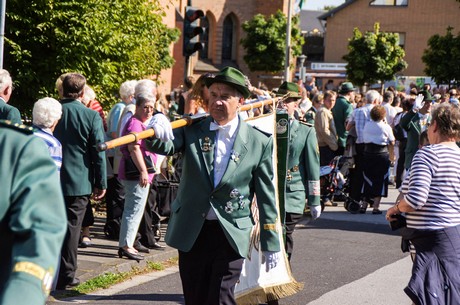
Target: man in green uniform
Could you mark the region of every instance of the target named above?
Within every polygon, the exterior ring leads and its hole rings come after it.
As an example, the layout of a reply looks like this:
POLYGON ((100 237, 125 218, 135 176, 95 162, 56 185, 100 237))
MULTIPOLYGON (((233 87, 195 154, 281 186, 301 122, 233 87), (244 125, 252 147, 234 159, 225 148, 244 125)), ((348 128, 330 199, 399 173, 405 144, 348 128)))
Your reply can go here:
POLYGON ((320 195, 319 172, 320 170, 318 144, 315 129, 293 118, 301 97, 298 87, 295 83, 285 82, 278 89, 277 95, 282 96, 289 94, 283 103, 284 108, 287 112, 290 118, 290 126, 289 149, 286 183, 285 202, 285 206, 286 216, 285 220, 286 236, 285 248, 289 259, 291 258, 294 243, 292 235, 296 225, 301 219, 304 212, 306 199, 308 199, 308 205, 313 219, 317 218, 321 215, 320 195))
POLYGON ((75 276, 77 265, 77 254, 81 227, 87 205, 92 193, 95 200, 103 199, 107 185, 105 153, 96 151, 96 144, 104 141, 104 136, 102 120, 99 113, 84 106, 80 101, 83 97, 86 80, 83 75, 76 73, 69 73, 64 78, 62 82, 63 96, 62 103, 62 115, 61 119, 55 128, 54 135, 62 144, 63 161, 61 171, 61 182, 67 214, 68 229, 62 249, 57 289, 64 289, 78 285, 79 281, 75 276))
POLYGON ((343 155, 345 151, 347 137, 348 133, 346 130, 346 123, 350 116, 353 110, 351 103, 354 99, 354 95, 355 89, 352 83, 348 82, 344 82, 341 86, 338 92, 339 96, 337 97, 336 102, 334 106, 331 111, 332 111, 333 116, 338 138, 338 148, 335 155, 343 155))
POLYGON ((276 221, 278 214, 276 208, 272 161, 273 139, 244 122, 238 115, 238 109, 250 94, 243 74, 234 68, 228 67, 221 70, 215 77, 205 80, 210 92, 210 100, 208 105, 210 116, 204 120, 187 127, 175 129, 173 137, 164 137, 166 124, 158 124, 159 113, 152 120, 156 139, 147 143, 148 149, 164 155, 171 155, 177 152, 183 152, 183 172, 177 196, 171 206, 171 215, 165 239, 167 244, 179 250, 179 267, 186 304, 235 304, 234 289, 241 273, 244 258, 248 255, 251 233, 254 223, 251 207, 252 200, 256 194, 259 211, 260 235, 260 250, 265 257, 265 269, 275 268, 280 257, 280 249, 276 221))
POLYGON ((407 133, 407 142, 405 152, 405 164, 404 164, 406 171, 410 170, 413 157, 419 148, 419 139, 420 135, 423 131, 427 129, 428 124, 431 120, 431 106, 434 99, 428 91, 421 91, 415 100, 411 111, 408 111, 401 119, 399 124, 407 133))
POLYGON ((66 216, 63 197, 55 164, 42 140, 34 135, 32 130, 23 126, 15 126, 8 122, 0 121, 0 180, 2 184, 2 190, 0 194, 0 235, 2 248, 0 252, 0 305, 43 305, 49 293, 57 266, 63 239, 67 228, 64 220, 66 216))
POLYGON ((8 71, 0 68, 0 120, 8 120, 14 124, 22 124, 20 113, 18 109, 8 104, 8 102, 11 96, 13 88, 12 84, 12 80, 10 75, 8 71))

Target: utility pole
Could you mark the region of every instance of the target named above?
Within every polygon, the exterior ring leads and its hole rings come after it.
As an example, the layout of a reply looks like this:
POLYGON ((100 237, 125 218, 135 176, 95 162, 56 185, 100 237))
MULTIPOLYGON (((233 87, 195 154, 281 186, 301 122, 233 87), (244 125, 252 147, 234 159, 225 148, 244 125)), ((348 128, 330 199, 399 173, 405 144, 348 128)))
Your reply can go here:
POLYGON ((3 69, 4 48, 4 35, 5 21, 6 13, 5 15, 6 9, 6 0, 0 0, 1 1, 0 4, 0 69, 3 69))
POLYGON ((292 7, 291 0, 289 0, 288 3, 288 14, 286 32, 286 44, 285 65, 285 69, 284 80, 286 81, 290 81, 290 63, 291 43, 291 27, 292 11, 292 7))
POLYGON ((305 69, 304 63, 307 58, 307 56, 303 54, 302 55, 298 57, 299 61, 299 78, 303 81, 301 82, 305 83, 306 71, 306 67, 305 69))

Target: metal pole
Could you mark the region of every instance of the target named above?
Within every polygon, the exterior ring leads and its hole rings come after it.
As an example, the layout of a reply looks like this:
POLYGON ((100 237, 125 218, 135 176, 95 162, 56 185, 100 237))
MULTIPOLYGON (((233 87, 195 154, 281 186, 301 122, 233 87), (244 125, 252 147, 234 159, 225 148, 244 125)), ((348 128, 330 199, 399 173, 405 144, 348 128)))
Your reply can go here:
POLYGON ((298 57, 299 61, 299 78, 303 81, 301 82, 305 82, 306 72, 306 68, 304 67, 304 63, 307 57, 307 56, 302 54, 302 55, 298 57))
POLYGON ((288 15, 286 33, 286 52, 285 67, 285 71, 284 80, 286 81, 290 81, 290 60, 291 40, 291 27, 292 9, 291 0, 289 0, 288 3, 288 15))
POLYGON ((0 6, 0 69, 3 69, 4 41, 4 34, 6 10, 6 0, 1 0, 0 6))

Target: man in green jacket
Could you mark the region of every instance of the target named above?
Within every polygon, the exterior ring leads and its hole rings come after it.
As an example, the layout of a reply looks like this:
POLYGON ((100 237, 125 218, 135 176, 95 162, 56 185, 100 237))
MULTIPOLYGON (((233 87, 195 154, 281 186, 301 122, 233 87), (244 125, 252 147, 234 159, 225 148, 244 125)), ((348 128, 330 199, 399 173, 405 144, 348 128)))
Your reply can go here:
POLYGON ((308 205, 313 219, 317 218, 321 215, 319 174, 320 170, 318 144, 315 129, 293 118, 301 97, 297 84, 289 82, 284 82, 279 88, 277 92, 277 96, 289 95, 282 103, 290 118, 290 131, 288 157, 288 168, 286 180, 285 205, 286 216, 285 219, 286 237, 285 246, 289 260, 292 255, 294 242, 292 235, 296 225, 301 219, 305 210, 306 199, 308 199, 308 205))
POLYGON ((415 100, 412 110, 407 112, 401 119, 399 124, 407 133, 407 142, 405 152, 405 164, 404 164, 406 171, 410 170, 412 160, 416 153, 419 148, 419 138, 421 133, 426 130, 431 118, 430 111, 431 113, 431 106, 434 99, 431 94, 427 91, 421 91, 415 100))
POLYGON ((147 141, 148 149, 154 152, 166 155, 183 152, 183 170, 177 196, 171 206, 171 216, 165 238, 167 244, 179 250, 179 267, 186 304, 235 304, 234 289, 240 275, 244 258, 248 255, 251 233, 254 223, 251 207, 252 200, 256 195, 259 212, 260 236, 260 250, 264 254, 266 270, 275 267, 280 257, 280 248, 276 222, 278 215, 275 202, 272 159, 273 139, 244 122, 238 115, 238 109, 250 94, 243 74, 234 68, 228 67, 221 70, 215 77, 205 80, 210 92, 209 111, 210 117, 191 126, 175 129, 173 140, 164 136, 164 125, 157 122, 156 118, 163 115, 157 114, 152 119, 155 136, 163 140, 147 141))
POLYGON ((8 71, 0 68, 0 120, 8 120, 14 124, 22 124, 20 113, 18 109, 8 104, 8 102, 11 96, 13 88, 12 84, 12 80, 10 75, 8 71))
POLYGON ((21 126, 17 126, 5 121, 0 121, 0 180, 2 184, 2 190, 0 194, 0 233, 2 244, 0 255, 0 305, 43 305, 49 293, 56 270, 62 244, 66 230, 64 201, 55 164, 51 158, 44 142, 39 138, 33 135, 32 129, 21 126))
POLYGON ((343 155, 345 151, 347 137, 348 133, 346 130, 346 123, 350 116, 353 110, 353 107, 351 103, 354 99, 354 94, 356 90, 351 82, 344 82, 341 86, 338 92, 338 96, 336 100, 335 106, 331 110, 332 112, 336 129, 338 138, 338 148, 335 155, 343 155))
POLYGON ((96 151, 96 144, 104 142, 104 134, 102 120, 99 113, 84 106, 80 101, 83 97, 86 80, 83 75, 76 73, 70 73, 63 78, 62 86, 63 90, 62 109, 62 116, 54 131, 54 135, 62 144, 63 161, 61 171, 61 183, 67 210, 68 231, 63 245, 57 289, 63 289, 78 285, 79 281, 75 276, 77 265, 77 254, 81 227, 86 208, 92 193, 96 201, 103 198, 107 186, 106 177, 106 162, 105 153, 96 151))

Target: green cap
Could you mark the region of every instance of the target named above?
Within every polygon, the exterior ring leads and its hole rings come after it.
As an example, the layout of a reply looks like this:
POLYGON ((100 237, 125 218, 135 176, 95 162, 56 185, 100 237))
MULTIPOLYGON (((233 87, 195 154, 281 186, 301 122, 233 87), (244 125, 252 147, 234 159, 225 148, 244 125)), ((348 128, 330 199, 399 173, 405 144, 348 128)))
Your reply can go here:
POLYGON ((299 91, 299 87, 296 83, 284 81, 278 89, 276 93, 276 96, 284 96, 288 94, 289 94, 288 97, 291 98, 296 98, 300 99, 302 97, 299 91))
POLYGON ((246 84, 246 78, 242 72, 232 67, 224 67, 220 72, 216 74, 214 78, 206 78, 205 81, 206 86, 209 87, 215 83, 223 83, 229 85, 237 90, 242 94, 244 98, 248 98, 250 96, 250 92, 246 84))

